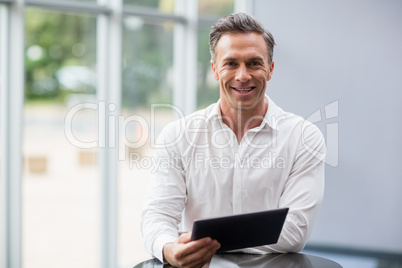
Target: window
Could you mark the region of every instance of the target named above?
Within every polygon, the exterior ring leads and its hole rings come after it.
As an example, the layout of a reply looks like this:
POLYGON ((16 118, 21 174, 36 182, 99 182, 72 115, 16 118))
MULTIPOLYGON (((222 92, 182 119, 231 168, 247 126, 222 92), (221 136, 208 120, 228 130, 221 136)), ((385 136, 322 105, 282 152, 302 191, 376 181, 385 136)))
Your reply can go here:
POLYGON ((26 1, 0 0, 0 103, 0 162, 8 171, 0 170, 0 189, 6 194, 0 211, 1 227, 0 261, 18 267, 53 267, 54 263, 67 267, 131 267, 138 262, 150 257, 143 248, 140 226, 142 205, 149 179, 154 167, 151 156, 155 139, 166 124, 187 113, 216 101, 219 95, 217 84, 210 75, 208 43, 209 28, 220 15, 233 12, 233 0, 216 0, 212 2, 203 0, 110 0, 101 5, 98 0, 49 1, 26 1), (114 105, 105 107, 105 103, 114 104, 119 115, 114 119, 121 124, 113 130, 119 137, 117 161, 106 161, 110 155, 100 143, 106 132, 101 129, 102 109, 112 109, 114 105), (194 49, 184 49, 191 44, 198 44, 198 59, 188 60, 195 56, 194 49), (117 176, 117 189, 104 187, 106 181, 113 183, 117 176), (117 214, 116 227, 111 216, 117 214), (198 30, 196 16, 198 6, 199 22, 198 30), (121 29, 122 35, 116 34, 116 29, 121 29), (198 80, 193 79, 198 70, 198 80), (195 104, 195 94, 199 100, 195 104))
POLYGON ((220 17, 234 12, 234 0, 223 0, 219 1, 211 0, 199 0, 198 3, 199 14, 200 16, 213 17, 220 17))
MULTIPOLYGON (((5 77, 5 69, 4 60, 0 60, 0 110, 3 114, 2 105, 3 107, 3 102, 5 87, 6 89, 4 75, 5 77)), ((6 7, 0 3, 0 44, 4 44, 6 38, 5 34, 6 28, 5 30, 6 11, 6 7)), ((1 173, 3 169, 2 165, 4 161, 2 152, 4 151, 3 143, 4 139, 4 126, 3 117, 0 113, 0 173, 1 173)), ((4 190, 4 178, 0 174, 0 191, 1 195, 3 194, 4 190)), ((4 257, 3 254, 3 250, 0 250, 0 268, 3 268, 3 261, 4 257)), ((0 215, 5 215, 3 204, 4 200, 2 198, 0 209, 0 215)), ((0 47, 0 58, 3 58, 6 52, 3 49, 3 47, 0 47)), ((4 235, 2 231, 0 231, 0 241, 5 241, 4 235)), ((2 219, 0 222, 0 230, 3 230, 4 226, 3 227, 4 222, 2 219)))
POLYGON ((213 77, 211 69, 211 65, 210 60, 211 60, 208 43, 209 43, 209 35, 210 29, 206 28, 200 28, 198 31, 198 66, 197 101, 197 108, 201 109, 206 107, 215 102, 219 99, 219 85, 217 81, 213 77))
MULTIPOLYGON (((82 2, 96 2, 96 0, 73 0, 71 1, 82 2)), ((61 2, 66 0, 43 0, 45 1, 52 2, 56 1, 57 3, 57 1, 61 2)))
POLYGON ((92 267, 99 267, 99 176, 97 166, 97 151, 89 143, 97 140, 97 117, 96 98, 96 18, 92 16, 73 14, 62 14, 34 8, 26 8, 26 55, 25 60, 26 79, 24 120, 23 154, 24 158, 23 193, 23 267, 51 267, 55 262, 62 263, 67 267, 79 266, 92 267))
POLYGON ((173 13, 175 4, 175 0, 124 0, 124 4, 134 5, 145 8, 150 8, 158 10, 165 13, 173 13))
POLYGON ((124 19, 123 42, 123 71, 122 94, 122 110, 121 114, 124 118, 124 122, 120 135, 119 159, 118 208, 119 213, 118 226, 118 263, 120 267, 129 267, 133 264, 151 257, 144 251, 140 229, 142 207, 149 180, 155 167, 152 158, 152 146, 153 140, 159 133, 164 126, 175 118, 174 110, 167 108, 154 107, 153 104, 172 104, 173 78, 173 40, 174 22, 168 21, 156 24, 139 17, 129 16, 124 19))
POLYGON ((213 79, 211 68, 209 46, 209 36, 210 28, 220 17, 234 12, 234 0, 228 0, 218 1, 210 0, 198 0, 198 11, 201 20, 207 21, 207 23, 199 25, 198 32, 198 68, 197 91, 197 108, 199 109, 204 108, 215 102, 219 99, 219 84, 213 79))

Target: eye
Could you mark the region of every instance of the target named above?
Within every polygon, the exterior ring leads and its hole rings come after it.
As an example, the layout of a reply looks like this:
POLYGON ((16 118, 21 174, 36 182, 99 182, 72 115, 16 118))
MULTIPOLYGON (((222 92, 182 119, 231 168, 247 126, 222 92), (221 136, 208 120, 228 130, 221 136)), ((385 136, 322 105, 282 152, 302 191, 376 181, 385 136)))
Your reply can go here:
POLYGON ((236 66, 238 64, 235 62, 226 62, 225 66, 226 65, 232 67, 236 66))
POLYGON ((253 67, 256 66, 261 66, 261 63, 256 61, 252 61, 254 62, 250 62, 249 65, 253 67))

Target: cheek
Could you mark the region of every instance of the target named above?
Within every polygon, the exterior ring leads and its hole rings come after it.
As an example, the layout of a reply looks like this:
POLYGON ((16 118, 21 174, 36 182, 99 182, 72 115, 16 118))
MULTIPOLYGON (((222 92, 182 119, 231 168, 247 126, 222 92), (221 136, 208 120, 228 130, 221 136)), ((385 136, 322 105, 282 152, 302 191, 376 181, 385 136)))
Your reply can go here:
POLYGON ((267 69, 266 69, 262 72, 264 72, 264 75, 265 81, 269 81, 271 79, 272 73, 273 72, 271 72, 267 69))
POLYGON ((270 71, 274 69, 271 68, 267 68, 263 71, 266 73, 266 81, 269 81, 271 79, 272 75, 272 71, 270 71))
POLYGON ((218 80, 222 82, 226 82, 226 81, 230 80, 232 75, 231 72, 225 69, 221 69, 223 70, 220 70, 218 74, 217 73, 218 80))
POLYGON ((265 70, 260 70, 256 73, 255 73, 254 77, 260 80, 264 80, 265 82, 269 80, 270 78, 270 72, 269 72, 265 70))
POLYGON ((228 70, 224 68, 220 69, 218 73, 221 78, 225 76, 228 72, 228 70))

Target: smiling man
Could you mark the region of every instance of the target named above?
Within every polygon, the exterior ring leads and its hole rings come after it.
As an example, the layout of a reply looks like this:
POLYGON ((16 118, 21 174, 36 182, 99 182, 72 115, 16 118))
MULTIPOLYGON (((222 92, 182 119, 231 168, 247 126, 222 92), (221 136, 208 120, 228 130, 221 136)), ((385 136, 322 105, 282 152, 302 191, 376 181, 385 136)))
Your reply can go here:
POLYGON ((220 92, 221 100, 220 105, 221 113, 225 116, 222 121, 229 126, 233 123, 233 130, 237 137, 239 143, 246 132, 250 129, 259 126, 267 110, 268 104, 265 94, 266 84, 271 78, 274 67, 274 62, 269 59, 268 47, 265 43, 262 35, 254 32, 236 33, 229 32, 222 35, 215 47, 215 57, 211 64, 214 77, 220 83, 220 92), (250 124, 244 125, 245 122, 250 124))
POLYGON ((163 131, 157 141, 156 158, 166 164, 158 167, 152 179, 145 203, 143 214, 142 229, 146 249, 161 261, 180 267, 200 267, 209 261, 220 246, 219 242, 208 238, 190 241, 192 225, 195 219, 223 216, 289 207, 289 213, 277 244, 243 249, 245 253, 297 252, 302 250, 310 234, 322 200, 324 187, 324 164, 325 146, 322 134, 316 127, 300 117, 282 110, 265 94, 267 83, 271 79, 274 68, 273 54, 274 40, 271 34, 257 21, 249 15, 242 13, 236 13, 222 18, 213 26, 210 36, 211 66, 214 78, 219 82, 220 98, 217 103, 170 124, 163 131))

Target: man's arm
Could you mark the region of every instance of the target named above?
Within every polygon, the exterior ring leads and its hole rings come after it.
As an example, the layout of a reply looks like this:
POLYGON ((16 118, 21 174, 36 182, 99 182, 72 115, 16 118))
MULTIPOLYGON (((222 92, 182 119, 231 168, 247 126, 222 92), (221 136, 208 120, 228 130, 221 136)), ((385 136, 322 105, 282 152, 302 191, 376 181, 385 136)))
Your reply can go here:
POLYGON ((178 227, 181 220, 181 216, 185 205, 186 195, 185 171, 181 163, 180 150, 178 143, 171 143, 172 137, 177 137, 175 131, 178 127, 170 124, 163 132, 158 139, 157 144, 162 145, 156 149, 154 163, 157 163, 156 170, 152 177, 146 198, 143 212, 141 226, 146 250, 162 262, 166 261, 175 266, 182 267, 200 267, 209 261, 220 246, 218 242, 210 238, 206 238, 195 241, 190 241, 191 233, 185 233, 178 237, 178 227))
POLYGON ((268 246, 264 246, 245 250, 252 252, 298 252, 303 249, 310 235, 320 206, 322 202, 324 190, 324 170, 325 164, 324 159, 326 150, 324 139, 320 131, 315 125, 310 124, 302 130, 302 135, 299 141, 297 152, 292 167, 291 171, 284 187, 279 203, 279 207, 290 207, 289 212, 280 237, 277 244, 268 246))
POLYGON ((175 157, 177 148, 177 144, 169 145, 170 136, 174 136, 175 134, 173 125, 169 125, 162 132, 157 141, 158 146, 155 150, 153 162, 157 165, 154 169, 145 200, 142 216, 141 228, 146 250, 151 254, 163 262, 163 257, 162 252, 163 246, 167 243, 176 241, 178 238, 178 227, 181 220, 181 215, 185 205, 186 195, 185 174, 178 158, 175 157))

